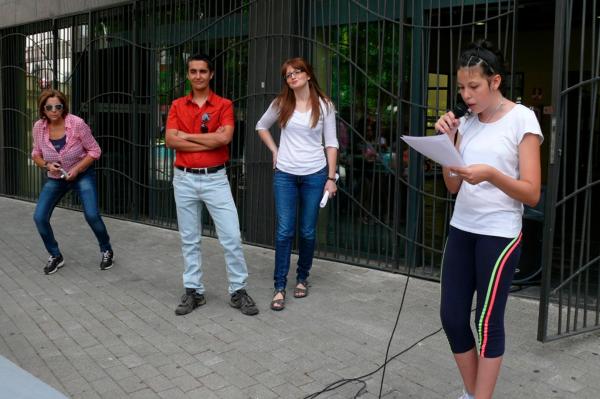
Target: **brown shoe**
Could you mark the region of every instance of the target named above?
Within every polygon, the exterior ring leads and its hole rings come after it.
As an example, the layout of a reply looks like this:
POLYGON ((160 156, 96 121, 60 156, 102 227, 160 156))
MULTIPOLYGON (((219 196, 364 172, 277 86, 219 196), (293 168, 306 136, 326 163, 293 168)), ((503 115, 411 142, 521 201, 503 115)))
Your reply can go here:
POLYGON ((274 292, 274 297, 272 301, 271 302, 270 308, 275 311, 279 311, 284 309, 285 307, 285 300, 286 292, 284 289, 278 290, 276 289, 274 292), (278 294, 282 294, 282 298, 278 299, 274 299, 278 294))
POLYGON ((294 297, 297 298, 303 298, 307 296, 308 294, 308 285, 307 281, 302 281, 298 282, 294 290, 294 297))
POLYGON ((245 289, 239 289, 232 294, 230 300, 230 305, 235 308, 240 310, 243 314, 251 316, 255 315, 259 313, 259 311, 254 301, 247 293, 245 289))
POLYGON ((181 303, 177 307, 175 311, 175 315, 183 315, 187 314, 191 312, 196 308, 205 304, 206 300, 203 294, 199 294, 193 289, 186 289, 186 293, 181 297, 181 303))

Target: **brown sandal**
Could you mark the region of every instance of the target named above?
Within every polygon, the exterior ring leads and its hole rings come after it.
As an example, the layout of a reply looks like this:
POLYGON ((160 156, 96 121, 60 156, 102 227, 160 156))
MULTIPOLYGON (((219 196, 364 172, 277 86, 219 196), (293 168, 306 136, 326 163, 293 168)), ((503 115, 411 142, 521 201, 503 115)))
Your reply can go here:
POLYGON ((307 281, 302 281, 298 282, 294 290, 294 297, 297 298, 303 298, 307 296, 308 296, 308 285, 307 281))
POLYGON ((286 292, 284 289, 278 290, 276 289, 274 292, 274 297, 278 294, 282 294, 283 298, 279 299, 273 299, 271 302, 270 308, 275 311, 279 311, 284 309, 285 307, 285 300, 286 292))

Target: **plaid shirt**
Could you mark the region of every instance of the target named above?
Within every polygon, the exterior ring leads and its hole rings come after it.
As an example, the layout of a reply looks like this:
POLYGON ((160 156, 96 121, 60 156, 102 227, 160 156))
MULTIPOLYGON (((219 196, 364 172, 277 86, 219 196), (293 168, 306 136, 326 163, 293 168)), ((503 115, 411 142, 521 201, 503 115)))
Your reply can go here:
MULTIPOLYGON (((65 118, 65 125, 66 145, 58 153, 50 141, 48 123, 46 119, 41 119, 36 122, 33 127, 33 143, 32 157, 37 156, 41 156, 43 160, 50 163, 57 162, 61 164, 62 168, 69 172, 74 166, 88 155, 95 159, 99 159, 101 154, 101 150, 97 142, 93 136, 90 128, 81 118, 69 113, 65 118)), ((48 172, 48 177, 55 178, 60 178, 60 172, 48 172)))

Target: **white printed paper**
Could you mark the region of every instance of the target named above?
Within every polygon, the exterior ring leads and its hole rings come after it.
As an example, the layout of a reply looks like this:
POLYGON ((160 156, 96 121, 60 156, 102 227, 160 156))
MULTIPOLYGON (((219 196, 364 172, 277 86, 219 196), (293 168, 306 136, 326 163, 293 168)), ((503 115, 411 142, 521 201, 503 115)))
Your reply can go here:
POLYGON ((401 138, 411 147, 420 153, 445 167, 467 166, 459 153, 450 140, 449 136, 445 134, 440 135, 419 137, 413 136, 402 136, 401 138))

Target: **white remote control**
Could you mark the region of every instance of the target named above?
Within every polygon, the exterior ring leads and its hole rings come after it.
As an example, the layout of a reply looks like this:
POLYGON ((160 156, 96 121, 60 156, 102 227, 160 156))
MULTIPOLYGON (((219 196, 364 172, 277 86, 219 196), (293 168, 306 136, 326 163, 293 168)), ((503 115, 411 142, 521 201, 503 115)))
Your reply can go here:
MULTIPOLYGON (((320 207, 323 208, 325 207, 329 198, 329 192, 326 190, 324 193, 320 203, 320 207)), ((339 174, 336 173, 335 178, 335 179, 336 184, 339 178, 339 174)))
POLYGON ((323 208, 326 206, 329 196, 329 192, 326 190, 324 193, 320 203, 320 207, 323 208))

